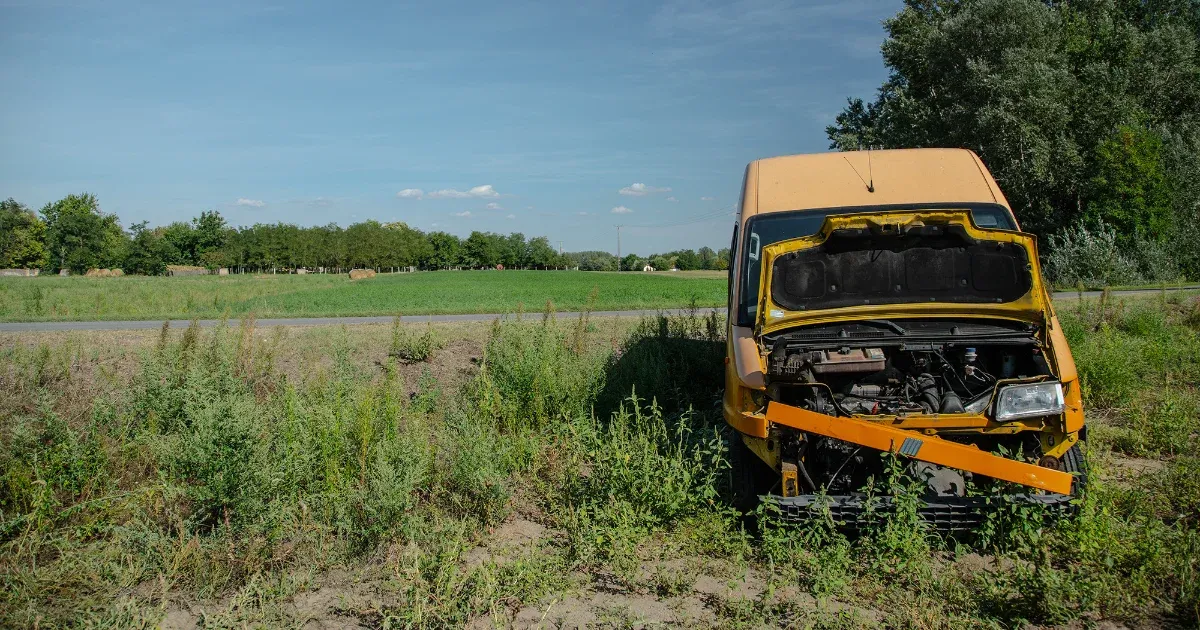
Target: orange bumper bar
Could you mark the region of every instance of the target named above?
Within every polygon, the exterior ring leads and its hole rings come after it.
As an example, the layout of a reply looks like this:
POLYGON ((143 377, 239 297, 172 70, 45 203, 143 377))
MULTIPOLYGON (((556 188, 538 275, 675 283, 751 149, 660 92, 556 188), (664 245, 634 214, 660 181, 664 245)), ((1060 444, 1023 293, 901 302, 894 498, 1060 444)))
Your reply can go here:
POLYGON ((771 401, 767 406, 765 418, 770 422, 884 451, 905 455, 919 460, 1066 495, 1071 493, 1072 476, 1067 473, 994 455, 974 447, 907 430, 899 429, 863 420, 826 415, 771 401))

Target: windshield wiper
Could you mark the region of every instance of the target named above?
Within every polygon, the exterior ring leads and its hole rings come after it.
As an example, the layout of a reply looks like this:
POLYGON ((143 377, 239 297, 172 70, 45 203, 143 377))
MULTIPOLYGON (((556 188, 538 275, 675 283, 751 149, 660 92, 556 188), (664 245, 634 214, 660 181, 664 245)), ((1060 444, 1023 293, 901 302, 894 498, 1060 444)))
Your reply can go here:
POLYGON ((890 320, 882 319, 875 319, 873 320, 864 320, 863 323, 884 326, 899 335, 907 335, 907 330, 894 322, 890 320))

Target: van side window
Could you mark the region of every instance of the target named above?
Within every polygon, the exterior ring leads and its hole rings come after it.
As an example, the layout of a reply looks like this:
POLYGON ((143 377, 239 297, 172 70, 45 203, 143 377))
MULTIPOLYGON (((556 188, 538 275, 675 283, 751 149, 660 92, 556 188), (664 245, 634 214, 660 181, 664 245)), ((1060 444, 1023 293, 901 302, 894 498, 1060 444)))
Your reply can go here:
POLYGON ((737 259, 738 239, 739 225, 735 223, 733 231, 732 240, 730 248, 730 258, 728 266, 727 291, 727 315, 732 321, 733 315, 733 305, 732 296, 735 279, 734 270, 737 259))

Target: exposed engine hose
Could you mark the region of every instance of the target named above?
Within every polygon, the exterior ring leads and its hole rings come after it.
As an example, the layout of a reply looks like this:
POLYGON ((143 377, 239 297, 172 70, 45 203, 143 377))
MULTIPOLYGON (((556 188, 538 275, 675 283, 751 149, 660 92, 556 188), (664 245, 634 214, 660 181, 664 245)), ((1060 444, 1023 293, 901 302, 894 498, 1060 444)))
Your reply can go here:
POLYGON ((808 448, 808 441, 804 440, 802 450, 797 454, 796 461, 798 471, 810 490, 814 492, 817 492, 817 487, 807 471, 803 458, 808 448))
POLYGON ((941 408, 941 398, 939 395, 939 389, 935 378, 930 373, 922 373, 916 379, 917 390, 922 403, 926 408, 927 413, 931 413, 935 412, 941 408))
POLYGON ((954 391, 948 390, 942 397, 940 409, 940 413, 956 414, 965 412, 961 399, 954 391))

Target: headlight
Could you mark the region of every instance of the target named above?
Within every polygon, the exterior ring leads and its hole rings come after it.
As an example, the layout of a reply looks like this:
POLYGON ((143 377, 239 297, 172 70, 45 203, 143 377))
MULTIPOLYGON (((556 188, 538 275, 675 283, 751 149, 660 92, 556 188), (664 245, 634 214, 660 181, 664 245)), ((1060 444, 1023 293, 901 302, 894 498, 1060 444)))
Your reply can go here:
POLYGON ((1061 382, 1044 382, 1032 384, 1011 385, 1001 388, 995 407, 995 418, 999 423, 1024 418, 1060 414, 1065 410, 1064 397, 1061 382))

